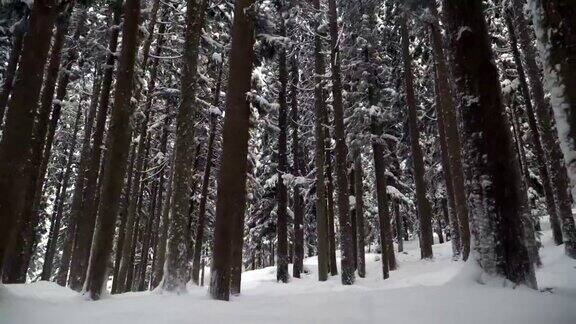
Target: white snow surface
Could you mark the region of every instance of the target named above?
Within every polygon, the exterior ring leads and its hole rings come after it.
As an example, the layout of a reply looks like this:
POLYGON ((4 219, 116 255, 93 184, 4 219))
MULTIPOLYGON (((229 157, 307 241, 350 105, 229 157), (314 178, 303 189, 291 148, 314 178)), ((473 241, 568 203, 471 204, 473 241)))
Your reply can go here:
POLYGON ((342 286, 339 276, 329 278, 328 282, 317 282, 317 259, 313 257, 305 260, 305 267, 309 272, 300 279, 292 278, 288 284, 276 283, 274 267, 244 272, 242 278, 242 294, 228 302, 211 300, 207 293, 207 287, 188 286, 188 293, 183 295, 161 294, 157 292, 140 292, 109 296, 97 302, 87 300, 84 296, 50 282, 41 282, 0 286, 0 324, 41 323, 78 323, 82 324, 103 323, 360 323, 409 323, 510 324, 521 323, 576 324, 576 261, 565 257, 562 246, 553 246, 550 231, 545 231, 543 238, 544 247, 541 251, 543 266, 536 272, 540 291, 531 290, 525 287, 503 287, 499 279, 482 285, 473 279, 477 268, 472 261, 467 263, 452 260, 450 242, 434 246, 434 260, 420 261, 417 241, 405 242, 405 253, 397 254, 399 269, 391 272, 389 280, 381 280, 381 267, 378 254, 367 253, 367 278, 358 278, 353 286, 342 286))

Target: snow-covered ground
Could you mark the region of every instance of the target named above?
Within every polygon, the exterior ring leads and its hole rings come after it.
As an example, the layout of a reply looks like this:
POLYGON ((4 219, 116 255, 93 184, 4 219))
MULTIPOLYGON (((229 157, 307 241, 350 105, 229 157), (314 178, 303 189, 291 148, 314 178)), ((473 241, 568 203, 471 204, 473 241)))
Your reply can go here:
POLYGON ((544 247, 541 251, 543 266, 536 272, 540 291, 534 291, 524 287, 503 287, 501 280, 486 280, 484 285, 474 280, 477 269, 472 263, 464 263, 452 260, 450 243, 434 245, 434 261, 421 261, 416 243, 407 242, 406 252, 398 255, 400 269, 392 272, 389 280, 381 280, 381 267, 378 254, 367 254, 367 278, 359 279, 354 286, 341 286, 339 276, 322 283, 317 281, 316 268, 317 258, 308 258, 304 265, 311 272, 300 279, 293 279, 287 284, 276 283, 274 267, 244 272, 242 280, 242 294, 229 302, 215 301, 208 297, 206 287, 189 287, 188 294, 180 296, 153 292, 129 293, 107 297, 97 302, 87 301, 83 296, 53 283, 39 282, 33 284, 0 286, 0 324, 34 323, 57 324, 74 323, 86 324, 97 323, 343 323, 444 323, 457 323, 508 324, 521 323, 576 324, 576 262, 564 256, 562 247, 553 246, 549 231, 545 231, 543 237, 544 247))

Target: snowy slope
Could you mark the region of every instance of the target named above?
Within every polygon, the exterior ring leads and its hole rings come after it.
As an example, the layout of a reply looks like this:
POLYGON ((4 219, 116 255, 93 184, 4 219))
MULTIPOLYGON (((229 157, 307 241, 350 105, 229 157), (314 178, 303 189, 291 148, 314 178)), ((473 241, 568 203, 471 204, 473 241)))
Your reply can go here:
POLYGON ((301 279, 294 279, 288 284, 276 283, 274 267, 243 273, 243 293, 229 302, 214 301, 208 297, 205 287, 190 287, 188 295, 163 295, 153 292, 131 293, 111 296, 96 302, 87 301, 84 297, 53 283, 42 282, 24 285, 7 285, 0 287, 0 324, 39 323, 238 323, 438 323, 503 323, 508 324, 521 323, 576 324, 576 262, 563 256, 563 247, 553 247, 549 232, 545 232, 543 239, 545 247, 541 251, 543 266, 537 273, 540 292, 523 288, 502 287, 501 280, 493 280, 483 285, 471 279, 476 267, 451 260, 451 244, 434 245, 435 260, 421 262, 416 244, 411 242, 407 244, 407 253, 398 255, 400 269, 391 273, 391 278, 383 282, 377 254, 367 254, 367 278, 358 280, 354 286, 341 286, 339 277, 332 277, 327 282, 319 283, 316 276, 316 258, 306 259, 305 266, 311 271, 301 279))

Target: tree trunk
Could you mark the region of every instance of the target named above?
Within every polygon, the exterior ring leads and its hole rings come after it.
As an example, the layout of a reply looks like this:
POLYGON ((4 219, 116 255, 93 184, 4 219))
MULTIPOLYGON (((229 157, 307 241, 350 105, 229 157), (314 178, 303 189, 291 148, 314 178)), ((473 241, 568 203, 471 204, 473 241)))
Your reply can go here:
POLYGON ((446 197, 442 203, 442 208, 450 209, 446 211, 448 215, 450 228, 450 237, 452 245, 453 257, 456 258, 461 255, 462 249, 460 238, 461 231, 459 225, 458 212, 455 202, 452 171, 449 158, 448 145, 446 137, 446 128, 444 120, 444 115, 441 106, 441 95, 439 91, 438 69, 436 67, 435 72, 435 100, 437 116, 437 122, 439 137, 441 152, 442 171, 445 181, 446 197))
MULTIPOLYGON (((554 199, 554 194, 547 167, 547 163, 544 152, 538 127, 533 108, 529 90, 516 39, 516 33, 510 12, 506 11, 505 16, 512 52, 516 66, 520 87, 524 101, 529 128, 532 136, 532 142, 541 180, 544 190, 544 194, 551 225, 554 240, 557 245, 562 244, 562 231, 559 218, 558 218, 556 205, 554 199)), ((528 188, 528 182, 526 182, 526 188, 528 188)), ((532 223, 532 220, 528 220, 532 223)))
POLYGON ((70 268, 70 285, 79 290, 85 280, 96 221, 97 209, 96 199, 98 188, 98 175, 101 168, 102 150, 105 129, 108 112, 111 89, 114 73, 114 68, 120 28, 120 21, 122 13, 122 0, 116 0, 109 5, 113 14, 108 43, 108 52, 105 62, 99 101, 99 107, 97 115, 89 161, 86 167, 83 193, 82 197, 78 197, 77 205, 73 206, 70 217, 73 223, 74 232, 67 232, 73 244, 72 252, 73 256, 70 268))
POLYGON ((398 247, 398 253, 403 252, 403 240, 404 242, 403 235, 404 231, 403 226, 403 222, 402 217, 400 213, 399 202, 393 199, 392 204, 392 208, 394 212, 395 221, 396 225, 396 235, 398 247))
POLYGON ((461 100, 459 108, 463 119, 463 136, 466 140, 464 148, 469 186, 469 199, 479 262, 484 271, 493 275, 500 275, 518 284, 525 284, 536 289, 536 280, 526 244, 526 236, 523 220, 525 216, 527 200, 522 184, 519 166, 513 149, 510 131, 501 97, 501 92, 497 69, 493 61, 487 29, 482 10, 482 3, 451 0, 443 0, 443 8, 447 16, 447 29, 451 37, 450 45, 454 59, 454 75, 461 100))
POLYGON ((355 195, 356 228, 357 252, 357 266, 358 276, 363 279, 366 275, 366 268, 365 253, 364 249, 365 245, 365 233, 364 229, 365 225, 364 216, 364 210, 363 191, 364 193, 363 182, 362 157, 359 151, 359 147, 354 160, 354 169, 355 175, 354 179, 355 195))
POLYGON ((334 221, 335 217, 334 204, 334 187, 332 173, 332 149, 330 149, 331 143, 331 137, 329 131, 328 113, 325 109, 324 115, 325 115, 325 134, 326 139, 325 140, 327 148, 326 153, 326 174, 325 178, 327 179, 326 193, 327 197, 327 218, 328 226, 329 248, 329 260, 330 274, 334 276, 338 275, 336 253, 336 242, 335 225, 334 221))
MULTIPOLYGON (((78 169, 78 173, 75 180, 72 205, 71 204, 71 209, 74 205, 74 200, 78 194, 82 189, 84 178, 84 168, 88 158, 90 141, 93 123, 98 103, 98 97, 101 84, 99 79, 95 79, 93 85, 90 107, 87 115, 85 121, 82 145, 80 153, 80 159, 78 169)), ((62 218, 56 211, 55 216, 55 223, 53 235, 50 235, 45 255, 43 269, 41 276, 42 280, 49 280, 52 270, 53 259, 56 251, 56 244, 59 234, 60 223, 62 218)), ((68 218, 68 226, 70 226, 72 221, 69 215, 68 218)), ((59 196, 64 196, 61 192, 59 196)), ((64 242, 68 241, 67 237, 64 242)), ((64 185, 64 192, 66 188, 64 185)))
MULTIPOLYGON (((314 78, 314 111, 315 151, 314 160, 316 171, 316 178, 315 182, 316 190, 316 203, 315 201, 316 215, 317 245, 318 255, 318 281, 327 281, 330 262, 329 255, 330 244, 328 227, 330 223, 328 219, 326 183, 325 177, 326 161, 330 159, 326 157, 326 144, 325 127, 324 123, 327 118, 326 105, 324 93, 324 84, 322 77, 325 73, 325 67, 324 56, 322 52, 322 41, 319 29, 321 23, 318 16, 314 22, 314 69, 315 73, 314 78)), ((313 6, 316 11, 320 11, 320 0, 313 0, 313 6)))
POLYGON ((448 182, 450 182, 451 192, 447 193, 452 209, 453 227, 452 231, 456 240, 453 240, 453 245, 457 244, 457 254, 461 254, 464 261, 468 259, 470 248, 470 233, 468 212, 468 208, 464 183, 464 174, 462 164, 460 135, 458 129, 458 123, 454 99, 450 90, 450 76, 443 47, 443 43, 435 1, 430 1, 428 6, 431 11, 433 20, 429 25, 431 41, 434 57, 436 75, 437 99, 438 103, 437 107, 438 125, 441 117, 444 127, 437 126, 444 134, 445 149, 447 160, 443 163, 448 191, 448 182))
MULTIPOLYGON (((201 267, 201 260, 204 243, 204 235, 206 219, 206 206, 209 193, 210 177, 214 153, 214 142, 217 130, 217 115, 212 113, 210 115, 210 127, 207 152, 206 157, 206 165, 203 176, 201 196, 199 206, 198 219, 196 227, 195 240, 192 269, 191 274, 191 280, 198 285, 199 283, 199 274, 201 267)), ((223 64, 219 68, 217 84, 214 93, 214 107, 219 107, 223 68, 223 64)))
POLYGON ((230 52, 230 65, 227 92, 226 111, 223 132, 223 144, 216 207, 216 220, 214 232, 213 259, 210 282, 210 292, 213 298, 223 300, 229 300, 230 277, 232 258, 230 252, 233 236, 233 228, 243 224, 245 203, 250 109, 246 94, 250 89, 250 83, 253 59, 254 29, 252 18, 248 17, 249 9, 255 0, 237 0, 234 7, 234 19, 232 31, 232 44, 230 52))
POLYGON ((549 113, 549 105, 544 96, 544 88, 541 79, 540 70, 536 61, 536 56, 529 30, 528 24, 523 14, 524 2, 517 0, 513 0, 514 21, 515 25, 518 29, 518 36, 521 48, 524 55, 524 62, 526 66, 527 75, 531 90, 533 102, 540 128, 542 139, 542 143, 545 151, 549 169, 550 180, 553 185, 554 194, 559 217, 562 223, 562 229, 564 233, 565 249, 565 253, 573 258, 576 258, 576 230, 572 213, 571 205, 572 203, 566 179, 567 171, 565 166, 562 162, 562 153, 557 141, 557 136, 553 131, 552 122, 549 113))
MULTIPOLYGON (((288 173, 287 150, 287 130, 288 126, 287 121, 287 97, 288 75, 286 50, 284 47, 280 48, 278 67, 279 65, 279 74, 278 78, 280 83, 279 94, 279 102, 278 123, 279 133, 278 142, 276 195, 277 199, 277 222, 276 226, 277 232, 277 253, 276 280, 287 283, 289 279, 288 266, 288 249, 287 226, 287 205, 288 195, 286 186, 284 182, 284 175, 288 173)), ((281 16, 281 36, 286 34, 283 18, 281 16)))
MULTIPOLYGON (((357 240, 356 203, 355 179, 356 171, 353 163, 352 164, 351 162, 352 166, 349 171, 348 181, 349 187, 349 197, 354 197, 354 207, 350 207, 350 218, 352 234, 352 240, 353 258, 354 262, 353 266, 355 271, 357 268, 357 262, 358 258, 357 247, 357 240)), ((354 162, 356 159, 354 151, 357 149, 353 146, 352 161, 354 162)))
POLYGON ((3 122, 5 111, 11 91, 12 91, 14 79, 22 51, 23 39, 27 29, 28 21, 28 17, 22 17, 19 23, 14 26, 14 30, 12 36, 12 44, 8 58, 8 62, 6 66, 2 88, 0 91, 0 129, 3 122))
MULTIPOLYGON (((302 153, 299 141, 299 127, 298 94, 299 76, 298 59, 297 54, 293 54, 291 60, 292 74, 290 87, 291 107, 292 143, 293 167, 294 175, 300 178, 304 173, 304 165, 302 153)), ((300 274, 303 270, 304 248, 304 199, 302 195, 302 189, 298 183, 295 183, 294 188, 293 206, 294 216, 294 245, 293 276, 300 279, 300 274)), ((325 224, 325 214, 321 221, 325 224)), ((321 167, 319 172, 322 173, 321 167)))
MULTIPOLYGON (((171 202, 171 198, 172 184, 174 175, 173 171, 174 165, 174 156, 172 155, 169 163, 167 188, 166 192, 164 208, 160 208, 162 225, 161 230, 159 230, 158 247, 157 249, 158 255, 152 281, 152 287, 155 288, 159 286, 163 277, 164 266, 166 255, 166 248, 168 236, 169 217, 171 202)), ((169 121, 168 123, 166 121, 164 134, 165 134, 167 139, 169 121)), ((164 144, 164 136, 163 134, 163 146, 164 144)))
POLYGON ((11 97, 8 106, 2 138, 0 144, 0 192, 4 193, 0 197, 0 265, 4 265, 6 254, 16 243, 16 229, 20 224, 21 212, 24 206, 26 185, 29 180, 28 171, 30 166, 29 153, 32 142, 34 119, 43 78, 44 66, 47 59, 52 33, 52 28, 56 15, 55 0, 39 0, 34 2, 30 18, 28 30, 24 37, 22 52, 14 83, 11 97))
POLYGON ((90 294, 91 299, 96 300, 100 298, 102 289, 107 278, 107 269, 113 240, 116 217, 119 209, 121 192, 127 167, 131 129, 129 120, 131 115, 130 102, 133 90, 133 81, 138 40, 138 25, 140 13, 140 0, 127 0, 125 6, 125 19, 123 25, 122 49, 120 54, 115 93, 114 102, 106 148, 108 153, 102 177, 101 197, 99 203, 98 214, 88 270, 88 277, 85 286, 90 294))
POLYGON ((136 162, 132 186, 130 190, 131 196, 128 201, 128 206, 126 218, 126 225, 125 232, 126 234, 123 241, 123 245, 118 247, 122 250, 120 261, 120 265, 118 273, 118 281, 117 292, 126 292, 131 290, 131 286, 133 259, 133 251, 135 242, 133 238, 138 231, 136 225, 140 217, 139 207, 142 195, 143 186, 141 181, 143 173, 145 169, 144 165, 147 158, 148 148, 147 149, 148 126, 150 115, 151 106, 145 107, 143 120, 141 121, 138 138, 139 137, 136 162))
POLYGON ((536 0, 531 0, 532 11, 537 40, 541 49, 540 53, 544 66, 546 86, 551 95, 551 102, 557 126, 558 135, 568 173, 573 187, 576 182, 576 137, 576 92, 572 90, 576 87, 576 49, 572 45, 576 40, 576 29, 574 29, 575 22, 576 8, 571 1, 563 0, 552 0, 548 1, 536 0))
POLYGON ((126 236, 126 227, 129 201, 132 194, 132 181, 134 173, 134 167, 136 155, 136 143, 132 142, 129 157, 129 161, 126 179, 126 183, 123 190, 122 205, 119 213, 120 219, 120 223, 116 240, 113 274, 113 281, 111 289, 111 293, 114 294, 121 293, 120 286, 121 288, 121 279, 119 275, 120 264, 122 256, 122 252, 126 236))
POLYGON ((185 291, 189 273, 187 265, 188 260, 187 237, 186 232, 188 220, 189 199, 191 191, 193 171, 190 167, 189 162, 194 160, 194 137, 196 84, 198 78, 197 73, 200 39, 208 0, 187 0, 185 43, 184 47, 183 68, 181 79, 181 100, 177 118, 176 138, 174 158, 174 171, 170 205, 170 219, 164 275, 162 289, 180 293, 185 291))
POLYGON ((343 110, 342 87, 339 44, 338 14, 335 0, 329 0, 329 28, 331 44, 332 86, 334 117, 336 148, 336 173, 338 189, 337 201, 338 205, 338 214, 340 226, 341 254, 342 284, 347 285, 353 284, 355 280, 354 269, 354 255, 352 229, 349 214, 348 180, 346 172, 347 166, 347 149, 345 131, 343 110))
POLYGON ((425 172, 423 154, 419 143, 420 139, 416 102, 416 98, 414 92, 411 57, 409 46, 409 31, 408 31, 406 14, 405 12, 401 18, 402 49, 404 66, 405 89, 406 93, 406 101, 408 108, 408 121, 410 132, 410 140, 414 173, 414 178, 416 186, 416 192, 417 208, 419 219, 419 235, 421 258, 426 259, 433 257, 432 247, 433 241, 430 204, 426 195, 426 185, 424 177, 425 172))

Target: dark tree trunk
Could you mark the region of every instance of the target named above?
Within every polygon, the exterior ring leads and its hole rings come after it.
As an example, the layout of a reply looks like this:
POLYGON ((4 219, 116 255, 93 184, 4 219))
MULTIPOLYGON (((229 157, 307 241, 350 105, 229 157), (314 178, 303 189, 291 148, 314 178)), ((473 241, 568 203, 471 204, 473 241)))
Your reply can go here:
POLYGON ((454 221, 452 221, 454 227, 452 233, 459 229, 459 233, 454 236, 458 238, 453 244, 458 244, 458 253, 462 253, 462 258, 465 262, 469 256, 470 248, 470 233, 468 212, 468 208, 464 183, 464 174, 462 164, 460 135, 458 129, 458 123, 454 99, 450 90, 450 76, 443 47, 443 43, 435 1, 429 1, 429 7, 431 10, 433 20, 429 25, 432 46, 434 55, 436 75, 437 99, 439 104, 437 108, 437 112, 438 118, 442 117, 444 127, 440 127, 444 133, 447 159, 445 163, 446 183, 450 182, 452 192, 447 195, 452 198, 451 204, 454 221))
POLYGON ((144 113, 144 117, 140 125, 138 139, 139 137, 134 173, 130 191, 131 195, 128 200, 128 205, 126 219, 126 226, 124 230, 127 235, 124 236, 123 245, 117 247, 121 249, 120 265, 118 273, 118 279, 117 292, 125 292, 131 290, 132 273, 134 246, 135 242, 133 239, 138 231, 137 225, 140 218, 138 205, 139 206, 142 196, 142 176, 145 169, 144 165, 147 158, 148 148, 147 150, 148 125, 150 117, 150 112, 151 106, 146 106, 144 113))
POLYGON ((366 275, 366 270, 365 253, 364 249, 365 245, 365 234, 364 207, 363 194, 364 190, 363 185, 363 180, 362 157, 360 152, 358 151, 354 160, 354 170, 355 174, 354 181, 355 192, 356 232, 356 240, 357 244, 356 248, 357 252, 357 266, 358 276, 363 279, 366 275))
MULTIPOLYGON (((74 2, 69 2, 60 14, 56 21, 56 29, 51 50, 51 57, 46 70, 46 77, 44 81, 40 101, 40 105, 32 135, 30 175, 30 180, 27 185, 25 206, 23 212, 24 226, 21 230, 21 235, 27 239, 21 239, 17 244, 21 249, 19 253, 20 257, 16 263, 20 264, 20 276, 25 276, 30 261, 37 242, 40 223, 39 207, 42 196, 42 192, 53 141, 61 113, 61 106, 60 102, 63 98, 60 82, 70 67, 70 62, 74 62, 75 51, 69 50, 60 70, 62 52, 65 42, 65 36, 67 35, 74 2), (53 99, 57 81, 58 81, 57 102, 52 109, 53 99), (58 74, 62 69, 62 75, 58 74)), ((82 29, 85 16, 80 16, 78 20, 78 28, 74 35, 76 41, 82 29)))
POLYGON ((223 300, 229 300, 230 280, 232 257, 230 250, 234 237, 233 228, 243 224, 245 203, 250 109, 246 94, 250 89, 250 83, 253 59, 254 28, 252 19, 248 15, 248 8, 255 2, 252 0, 239 0, 235 2, 234 13, 234 19, 232 31, 232 44, 230 52, 230 63, 226 104, 226 112, 223 131, 223 144, 216 205, 216 220, 214 232, 213 259, 210 282, 210 292, 213 298, 223 300))
MULTIPOLYGON (((291 108, 292 142, 293 168, 295 176, 300 177, 305 173, 303 157, 300 144, 299 126, 298 93, 299 78, 298 57, 294 53, 291 59, 291 65, 292 71, 290 88, 291 108)), ((297 182, 294 186, 293 208, 294 214, 294 245, 293 276, 300 279, 300 274, 303 270, 304 248, 304 199, 302 193, 302 189, 297 182)), ((326 224, 324 217, 321 224, 326 224)), ((320 173, 322 173, 322 168, 320 168, 320 173)))
POLYGON ((125 6, 125 19, 123 25, 122 49, 120 55, 110 127, 106 145, 108 157, 106 161, 102 178, 102 186, 94 237, 88 270, 89 277, 85 286, 90 295, 91 299, 96 300, 100 298, 102 289, 107 278, 107 269, 112 246, 116 218, 120 205, 120 196, 127 167, 131 131, 129 120, 131 115, 130 102, 133 90, 133 81, 138 40, 137 36, 140 11, 140 0, 127 0, 125 6))
POLYGON ((55 0, 37 0, 34 4, 30 17, 29 26, 24 38, 22 52, 6 115, 2 138, 0 144, 0 192, 4 193, 0 197, 0 265, 4 265, 7 252, 11 250, 10 246, 15 247, 16 229, 21 223, 20 218, 25 202, 26 185, 29 180, 30 157, 29 152, 31 146, 34 122, 44 71, 44 66, 47 60, 52 33, 52 28, 56 15, 55 0))
MULTIPOLYGON (((327 185, 326 189, 327 203, 327 218, 328 226, 329 248, 329 260, 330 274, 333 276, 338 275, 336 253, 336 242, 335 225, 334 218, 335 220, 334 201, 334 186, 332 174, 332 149, 326 149, 326 173, 327 185)), ((331 137, 329 131, 327 111, 324 112, 325 117, 326 137, 325 141, 327 147, 331 147, 331 137)))
POLYGON ((331 46, 332 82, 333 105, 334 111, 334 119, 336 147, 336 174, 338 189, 337 201, 338 205, 338 214, 340 226, 341 254, 342 284, 347 285, 353 284, 355 280, 354 269, 354 243, 352 235, 352 229, 349 214, 348 180, 346 172, 347 166, 347 150, 344 121, 343 108, 342 87, 340 58, 338 16, 336 2, 335 0, 329 0, 329 10, 328 15, 331 46))
MULTIPOLYGON (((156 267, 154 271, 152 283, 152 287, 155 288, 159 286, 163 277, 164 266, 166 255, 166 248, 168 236, 169 217, 171 201, 171 196, 173 177, 174 158, 172 154, 170 162, 169 164, 167 188, 166 193, 164 206, 159 211, 161 214, 161 229, 159 230, 158 245, 157 249, 158 255, 156 262, 156 267)), ((169 122, 166 122, 164 134, 166 134, 166 138, 167 138, 169 122)))
MULTIPOLYGON (((381 120, 376 116, 372 116, 371 119, 370 131, 374 139, 372 143, 376 189, 376 196, 378 211, 379 234, 380 238, 383 279, 389 278, 389 271, 396 269, 396 262, 393 245, 390 221, 390 214, 388 204, 388 200, 386 174, 384 156, 384 144, 380 138, 383 132, 383 125, 381 120)), ((370 45, 365 48, 365 61, 369 73, 367 95, 368 104, 372 107, 378 105, 376 82, 377 74, 374 60, 373 45, 375 41, 370 35, 369 41, 370 45)), ((368 23, 368 30, 373 30, 376 24, 373 5, 366 8, 369 16, 368 23)))
POLYGON ((433 257, 432 247, 433 241, 430 204, 426 195, 426 185, 424 177, 425 172, 424 167, 424 160, 419 141, 420 139, 420 132, 418 126, 418 120, 416 102, 414 91, 411 57, 409 49, 409 30, 408 32, 406 13, 404 13, 401 19, 402 49, 403 54, 406 100, 408 108, 408 121, 410 132, 410 139, 415 185, 416 183, 416 192, 417 208, 419 220, 419 237, 421 254, 421 258, 425 259, 433 257))
MULTIPOLYGON (((349 190, 349 196, 354 198, 354 207, 350 207, 350 218, 352 234, 352 240, 353 244, 352 244, 354 264, 354 270, 358 269, 357 268, 358 253, 357 252, 357 228, 356 223, 357 225, 356 218, 356 199, 355 182, 356 171, 353 163, 351 163, 352 167, 350 169, 348 178, 349 190)), ((352 158, 354 162, 357 158, 355 157, 356 153, 352 153, 353 157, 352 158)), ((353 152, 354 150, 357 148, 353 148, 353 152)))
POLYGON ((188 248, 181 248, 187 245, 187 230, 189 203, 189 199, 191 192, 193 171, 190 167, 189 162, 194 160, 194 149, 195 105, 196 86, 198 77, 197 70, 201 32, 203 26, 208 0, 187 0, 186 23, 183 63, 183 69, 181 79, 181 100, 177 118, 176 139, 174 158, 174 171, 170 205, 170 223, 168 237, 164 276, 162 288, 168 291, 182 292, 186 290, 185 286, 188 279, 189 271, 187 266, 188 258, 188 248))
POLYGON ((22 51, 22 46, 28 23, 28 17, 22 17, 19 23, 14 26, 14 30, 12 36, 12 43, 4 76, 4 81, 0 93, 0 129, 2 125, 6 108, 8 101, 8 99, 12 90, 14 79, 22 51))
MULTIPOLYGON (((536 120, 528 86, 517 43, 516 33, 511 14, 507 11, 505 14, 505 18, 508 29, 508 33, 513 56, 518 74, 518 78, 524 101, 528 123, 531 134, 534 151, 541 181, 543 186, 545 199, 550 220, 554 240, 557 245, 562 244, 562 231, 554 198, 554 194, 547 167, 547 163, 541 140, 540 132, 536 120)), ((531 219, 528 219, 529 222, 533 223, 531 219)), ((526 183, 526 188, 528 188, 528 183, 526 183)), ((520 132, 519 127, 516 131, 520 132)))
MULTIPOLYGON (((320 25, 320 21, 317 17, 314 23, 314 69, 315 73, 314 80, 314 89, 315 153, 314 160, 316 171, 316 178, 315 182, 316 190, 316 204, 315 202, 316 214, 317 244, 318 256, 318 277, 319 281, 326 281, 328 277, 328 270, 330 264, 329 253, 330 245, 328 227, 330 223, 328 219, 326 183, 325 177, 326 161, 330 159, 326 157, 326 132, 324 123, 327 118, 326 105, 322 77, 325 73, 325 67, 324 56, 322 52, 322 41, 319 29, 320 25)), ((320 0, 313 0, 314 10, 320 11, 320 0)))
POLYGON ((451 36, 450 45, 454 60, 454 75, 461 100, 459 108, 463 122, 463 136, 466 140, 464 147, 469 187, 469 201, 480 265, 489 274, 500 275, 518 284, 525 284, 536 289, 536 281, 533 267, 526 244, 526 235, 523 220, 525 216, 527 200, 523 188, 519 166, 514 153, 511 136, 502 101, 497 69, 493 61, 487 29, 482 10, 482 3, 474 1, 466 2, 454 0, 443 0, 443 8, 447 16, 447 30, 451 36))
POLYGON ((396 235, 398 247, 398 253, 403 252, 403 240, 404 242, 403 233, 404 233, 403 222, 402 217, 400 213, 399 202, 395 200, 393 200, 392 204, 392 208, 394 212, 395 221, 396 225, 396 235))
MULTIPOLYGON (((449 145, 446 138, 446 128, 444 120, 444 114, 441 107, 442 103, 441 95, 439 89, 439 82, 438 67, 435 70, 435 91, 437 118, 437 122, 439 137, 441 152, 441 158, 443 174, 445 182, 446 194, 446 198, 443 202, 443 208, 450 206, 449 217, 450 231, 453 255, 454 258, 458 257, 462 252, 461 237, 461 230, 459 226, 458 211, 455 200, 452 171, 449 156, 449 145)), ((459 149, 457 154, 460 154, 459 149)), ((467 211, 465 215, 467 216, 467 211)))
MULTIPOLYGON (((198 219, 196 227, 195 240, 191 278, 194 283, 199 284, 199 273, 202 266, 201 261, 203 247, 206 218, 206 206, 209 193, 210 177, 213 160, 214 150, 214 142, 217 130, 217 114, 210 114, 210 127, 208 143, 208 147, 206 155, 206 163, 202 183, 201 197, 199 205, 198 219)), ((220 95, 222 79, 223 68, 222 64, 219 68, 217 84, 214 93, 214 107, 219 107, 220 103, 220 95)))
MULTIPOLYGON (((94 80, 90 106, 85 121, 82 145, 80 153, 80 159, 78 169, 78 173, 75 181, 72 206, 74 206, 74 199, 83 186, 84 174, 83 170, 89 153, 89 147, 92 129, 92 127, 98 104, 98 97, 101 83, 99 79, 94 80)), ((56 244, 60 230, 60 224, 62 217, 61 212, 59 216, 56 211, 54 225, 51 229, 51 233, 47 245, 44 261, 43 269, 41 277, 42 280, 49 280, 52 270, 53 259, 56 251, 56 244), (52 232, 52 228, 54 228, 54 232, 52 232)), ((71 226, 71 220, 69 215, 68 218, 68 226, 71 226)), ((67 186, 63 186, 64 192, 67 186)), ((63 197, 62 191, 59 196, 63 197)), ((67 243, 67 238, 63 240, 67 243)), ((67 180, 66 176, 64 179, 67 180)))
MULTIPOLYGON (((73 256, 70 268, 70 285, 76 289, 81 289, 86 276, 96 219, 97 211, 96 197, 98 192, 98 175, 101 168, 102 150, 107 117, 116 56, 122 11, 122 0, 116 0, 110 4, 110 10, 113 14, 108 43, 108 52, 105 63, 99 102, 99 108, 97 114, 89 160, 85 170, 84 187, 82 197, 78 197, 77 205, 73 207, 70 216, 75 232, 67 231, 73 245, 72 252, 73 256)), ((62 274, 67 273, 69 269, 61 269, 62 274)))
POLYGON ((120 289, 121 283, 119 272, 122 255, 122 248, 124 244, 126 236, 126 227, 129 201, 132 194, 132 181, 134 173, 134 167, 136 155, 136 143, 133 142, 130 149, 126 183, 123 189, 122 205, 120 211, 119 210, 120 223, 116 240, 113 274, 113 281, 111 289, 111 294, 116 294, 122 292, 120 289))
MULTIPOLYGON (((287 283, 289 279, 288 266, 289 261, 288 258, 287 213, 288 195, 286 186, 284 182, 284 175, 288 173, 287 150, 287 127, 288 129, 287 116, 288 111, 287 102, 288 72, 287 65, 286 48, 280 48, 278 67, 279 65, 279 73, 278 78, 280 83, 279 94, 279 104, 278 121, 279 135, 278 139, 277 170, 276 194, 277 200, 277 222, 276 226, 277 232, 277 244, 276 242, 277 254, 276 280, 287 283)), ((285 36, 286 32, 282 16, 281 29, 280 34, 285 36)))

